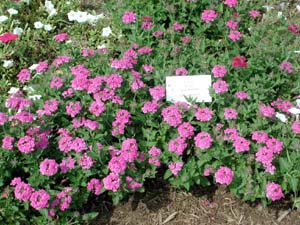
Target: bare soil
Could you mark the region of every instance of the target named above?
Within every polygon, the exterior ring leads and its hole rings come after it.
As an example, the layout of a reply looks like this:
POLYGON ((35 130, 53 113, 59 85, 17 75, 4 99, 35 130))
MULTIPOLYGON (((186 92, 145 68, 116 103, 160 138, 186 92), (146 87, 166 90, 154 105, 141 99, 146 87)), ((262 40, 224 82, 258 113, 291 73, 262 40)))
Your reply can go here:
POLYGON ((261 225, 300 225, 300 212, 290 208, 290 205, 283 202, 277 202, 267 208, 263 208, 260 204, 256 204, 250 205, 237 199, 223 187, 211 187, 204 189, 198 189, 190 192, 178 191, 171 187, 158 184, 154 184, 144 193, 136 194, 130 197, 116 206, 112 206, 110 202, 103 201, 98 218, 91 224, 94 225, 183 225, 261 225))

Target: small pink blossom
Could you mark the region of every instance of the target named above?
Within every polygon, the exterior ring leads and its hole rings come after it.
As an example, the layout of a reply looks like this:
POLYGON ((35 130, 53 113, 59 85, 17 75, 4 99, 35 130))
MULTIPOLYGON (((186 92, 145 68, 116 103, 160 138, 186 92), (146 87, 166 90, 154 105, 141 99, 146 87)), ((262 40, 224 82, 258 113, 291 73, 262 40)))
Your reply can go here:
POLYGON ((272 200, 273 201, 279 200, 284 197, 283 191, 280 185, 274 182, 268 182, 266 186, 266 197, 272 200))
POLYGON ((215 179, 217 183, 222 184, 228 185, 231 184, 231 183, 233 179, 233 172, 230 168, 223 166, 222 166, 216 171, 215 175, 215 179))
POLYGON ((123 15, 122 20, 124 24, 128 24, 136 22, 136 13, 135 13, 132 11, 125 11, 125 13, 123 15))
POLYGON ((218 15, 218 13, 216 11, 212 10, 204 10, 201 15, 201 19, 206 23, 213 22, 216 18, 218 15))
POLYGON ((236 0, 225 0, 224 3, 226 5, 231 8, 233 8, 237 6, 238 5, 238 1, 236 0))

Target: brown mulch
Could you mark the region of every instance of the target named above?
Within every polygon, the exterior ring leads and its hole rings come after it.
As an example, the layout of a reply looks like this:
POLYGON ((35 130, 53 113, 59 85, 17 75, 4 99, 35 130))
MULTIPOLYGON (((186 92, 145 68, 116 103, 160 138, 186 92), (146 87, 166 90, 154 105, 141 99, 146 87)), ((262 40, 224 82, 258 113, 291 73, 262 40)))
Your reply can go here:
POLYGON ((136 194, 114 207, 110 203, 106 202, 106 206, 101 208, 99 217, 91 225, 171 225, 239 225, 300 225, 300 212, 293 210, 288 206, 280 202, 274 204, 265 209, 259 204, 252 206, 235 198, 222 187, 217 189, 212 187, 200 190, 195 190, 190 192, 178 191, 170 187, 163 186, 161 187, 155 185, 142 194, 136 194))

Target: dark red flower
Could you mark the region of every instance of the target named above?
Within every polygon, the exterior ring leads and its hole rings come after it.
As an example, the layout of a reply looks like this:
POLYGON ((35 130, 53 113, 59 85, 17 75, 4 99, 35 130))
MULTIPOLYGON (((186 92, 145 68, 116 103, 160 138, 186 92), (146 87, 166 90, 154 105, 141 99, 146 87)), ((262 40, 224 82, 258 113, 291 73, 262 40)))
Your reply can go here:
POLYGON ((233 13, 234 18, 235 17, 238 17, 240 15, 237 13, 233 13))
POLYGON ((4 43, 7 43, 11 41, 15 41, 18 37, 18 35, 16 34, 11 33, 7 32, 8 33, 5 33, 1 35, 0 36, 0 41, 4 43))
POLYGON ((294 34, 298 34, 299 30, 299 28, 297 24, 293 24, 289 26, 288 25, 288 30, 294 33, 294 34))
POLYGON ((242 56, 235 56, 237 57, 233 57, 232 62, 232 67, 237 68, 239 67, 248 68, 248 63, 247 65, 246 57, 242 56))
POLYGON ((142 19, 142 21, 147 22, 151 22, 152 21, 152 17, 150 16, 143 16, 142 19))

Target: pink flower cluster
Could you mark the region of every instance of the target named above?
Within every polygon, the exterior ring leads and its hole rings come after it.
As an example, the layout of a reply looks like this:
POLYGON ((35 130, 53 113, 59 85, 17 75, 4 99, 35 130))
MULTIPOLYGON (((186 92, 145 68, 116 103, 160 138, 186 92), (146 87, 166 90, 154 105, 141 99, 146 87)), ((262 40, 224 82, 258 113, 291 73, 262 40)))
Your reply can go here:
POLYGON ((206 132, 203 131, 199 133, 195 136, 194 140, 195 142, 195 146, 201 149, 209 149, 212 145, 213 140, 210 134, 206 132))
POLYGON ((256 131, 252 133, 252 139, 256 141, 258 143, 265 144, 265 146, 259 148, 255 156, 256 156, 256 161, 262 164, 267 173, 274 174, 276 169, 272 162, 275 157, 275 156, 280 154, 283 148, 283 143, 275 138, 269 138, 268 134, 264 132, 258 131, 256 131))
POLYGON ((29 200, 30 201, 30 205, 37 210, 44 208, 48 208, 49 207, 49 203, 50 197, 49 193, 42 189, 37 191, 36 191, 28 184, 22 181, 21 178, 17 177, 12 180, 11 183, 12 186, 15 186, 14 194, 17 199, 25 202, 29 200))
POLYGON ((179 172, 181 171, 184 164, 183 162, 174 162, 170 163, 168 167, 171 171, 174 176, 178 176, 179 172))
POLYGON ((148 152, 150 156, 149 161, 148 159, 149 164, 152 164, 158 167, 161 165, 160 159, 159 159, 161 152, 162 151, 158 148, 154 146, 152 146, 148 152))
POLYGON ((218 15, 218 14, 216 11, 212 10, 208 9, 210 10, 204 10, 201 15, 201 19, 206 23, 213 22, 216 18, 218 15))
POLYGON ((120 109, 117 113, 115 119, 112 124, 113 128, 112 133, 113 136, 117 136, 119 134, 124 134, 125 130, 125 128, 126 124, 130 124, 131 120, 130 122, 131 115, 128 110, 120 109))
POLYGON ((169 106, 163 109, 161 114, 162 114, 164 121, 168 123, 170 126, 175 127, 176 127, 182 123, 182 116, 179 109, 176 105, 171 105, 173 106, 169 106))
POLYGON ((234 177, 233 171, 229 168, 224 166, 220 166, 222 167, 219 167, 215 174, 215 179, 217 183, 227 185, 231 184, 233 180, 233 175, 234 177))
POLYGON ((274 182, 268 182, 266 186, 266 196, 267 198, 272 200, 273 201, 279 200, 284 197, 283 191, 280 185, 274 182))

